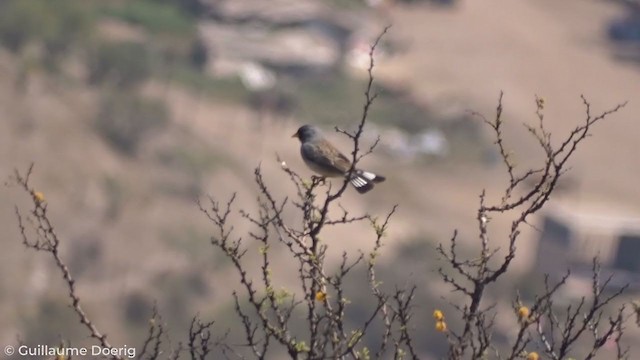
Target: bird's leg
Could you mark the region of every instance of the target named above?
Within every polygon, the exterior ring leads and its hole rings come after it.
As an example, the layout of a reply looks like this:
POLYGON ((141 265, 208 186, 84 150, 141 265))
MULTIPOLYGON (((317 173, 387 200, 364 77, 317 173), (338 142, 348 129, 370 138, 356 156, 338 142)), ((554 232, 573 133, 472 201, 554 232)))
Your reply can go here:
POLYGON ((312 175, 311 179, 314 184, 322 184, 324 185, 326 181, 326 177, 322 176, 320 176, 312 175))

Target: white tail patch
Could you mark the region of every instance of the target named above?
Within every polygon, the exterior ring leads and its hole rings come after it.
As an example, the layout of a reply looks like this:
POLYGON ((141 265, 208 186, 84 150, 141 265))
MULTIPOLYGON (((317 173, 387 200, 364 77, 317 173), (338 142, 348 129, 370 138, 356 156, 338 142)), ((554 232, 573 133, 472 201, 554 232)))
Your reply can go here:
POLYGON ((370 172, 360 170, 356 170, 356 171, 351 177, 350 182, 356 189, 359 193, 363 194, 369 191, 374 188, 374 183, 378 183, 384 181, 385 179, 384 177, 370 172))
POLYGON ((358 175, 362 176, 364 178, 370 181, 374 180, 377 176, 376 174, 370 172, 364 171, 360 171, 358 175))
POLYGON ((367 180, 362 178, 363 177, 355 177, 351 179, 351 183, 356 187, 362 187, 367 185, 368 183, 368 181, 367 180))

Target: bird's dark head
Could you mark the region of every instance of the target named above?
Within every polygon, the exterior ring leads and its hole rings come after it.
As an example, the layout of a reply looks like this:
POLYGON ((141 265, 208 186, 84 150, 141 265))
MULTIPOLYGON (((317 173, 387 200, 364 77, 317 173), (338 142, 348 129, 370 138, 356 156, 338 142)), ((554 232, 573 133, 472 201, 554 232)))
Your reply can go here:
POLYGON ((294 133, 292 137, 294 137, 298 138, 301 142, 305 142, 306 141, 311 140, 317 136, 319 136, 320 132, 317 128, 311 125, 303 125, 298 129, 296 133, 294 133))

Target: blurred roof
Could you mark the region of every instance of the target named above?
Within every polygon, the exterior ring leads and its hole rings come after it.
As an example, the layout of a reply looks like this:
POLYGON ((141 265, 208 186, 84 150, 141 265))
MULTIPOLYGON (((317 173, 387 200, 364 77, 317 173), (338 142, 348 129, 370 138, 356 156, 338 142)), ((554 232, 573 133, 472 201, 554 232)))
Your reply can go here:
POLYGON ((214 14, 220 17, 230 20, 242 21, 251 20, 261 20, 272 23, 289 23, 305 21, 313 19, 326 12, 327 8, 322 2, 311 0, 272 0, 268 1, 260 0, 202 0, 202 2, 210 6, 214 14))
POLYGON ((327 67, 334 65, 339 60, 340 50, 335 41, 327 35, 297 27, 280 30, 272 30, 264 28, 233 24, 222 24, 214 22, 204 22, 199 27, 200 35, 206 47, 212 51, 213 59, 232 59, 242 61, 253 61, 276 66, 294 66, 327 67))
POLYGON ((618 204, 591 202, 565 201, 554 202, 548 205, 545 215, 554 217, 572 225, 581 227, 579 228, 603 231, 627 231, 640 232, 640 212, 622 207, 618 204))

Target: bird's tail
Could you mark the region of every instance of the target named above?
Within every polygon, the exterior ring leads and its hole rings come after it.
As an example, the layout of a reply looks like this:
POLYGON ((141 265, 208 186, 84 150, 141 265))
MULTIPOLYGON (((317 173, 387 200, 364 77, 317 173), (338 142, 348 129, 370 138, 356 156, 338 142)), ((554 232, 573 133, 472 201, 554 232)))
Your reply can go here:
POLYGON ((352 175, 350 181, 351 183, 359 193, 363 194, 373 189, 375 183, 381 182, 385 180, 385 177, 369 172, 356 169, 352 175))

